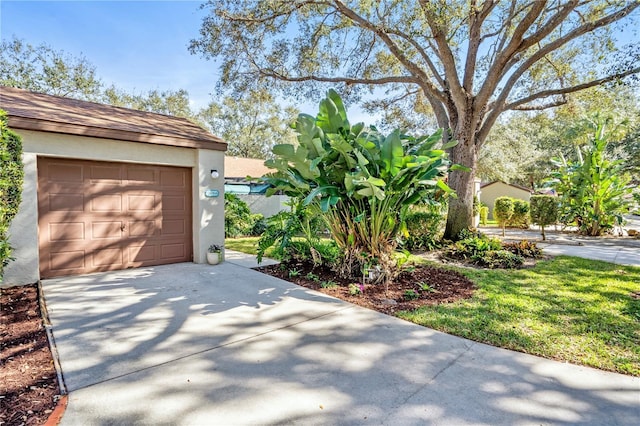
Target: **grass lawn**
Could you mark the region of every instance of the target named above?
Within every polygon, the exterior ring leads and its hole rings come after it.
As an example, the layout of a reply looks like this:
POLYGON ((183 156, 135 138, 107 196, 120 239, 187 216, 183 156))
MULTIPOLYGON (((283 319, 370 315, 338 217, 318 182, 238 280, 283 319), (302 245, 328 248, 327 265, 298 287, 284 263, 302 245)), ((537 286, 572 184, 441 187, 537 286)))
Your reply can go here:
POLYGON ((496 346, 554 359, 632 375, 640 376, 640 299, 630 297, 632 293, 640 291, 640 268, 626 267, 609 263, 572 257, 561 256, 552 260, 540 262, 534 268, 518 270, 460 270, 478 285, 479 289, 471 299, 449 304, 424 307, 412 312, 399 313, 399 317, 440 331, 496 346))
MULTIPOLYGON (((224 244, 226 249, 237 251, 254 255, 257 254, 257 249, 259 237, 241 237, 239 238, 226 238, 224 244)), ((267 253, 273 252, 273 247, 269 249, 268 248, 267 253)))
MULTIPOLYGON (((631 297, 632 292, 640 292, 640 268, 626 267, 609 263, 572 257, 561 256, 551 260, 539 262, 534 268, 517 270, 480 270, 465 268, 456 268, 478 284, 478 290, 472 298, 455 303, 424 307, 416 311, 399 313, 399 317, 440 331, 496 346, 554 359, 632 375, 640 376, 640 299, 631 297)), ((255 254, 258 238, 226 239, 225 246, 229 249, 255 254)))

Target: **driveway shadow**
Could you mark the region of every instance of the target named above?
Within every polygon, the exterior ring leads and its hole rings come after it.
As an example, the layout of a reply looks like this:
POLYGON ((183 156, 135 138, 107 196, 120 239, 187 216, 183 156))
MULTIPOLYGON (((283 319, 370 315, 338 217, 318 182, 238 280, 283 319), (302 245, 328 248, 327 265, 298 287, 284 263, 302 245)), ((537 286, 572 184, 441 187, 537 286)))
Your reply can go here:
POLYGON ((67 382, 72 391, 63 424, 365 424, 627 424, 636 424, 640 414, 640 378, 619 375, 511 352, 441 333, 333 299, 257 272, 231 265, 207 266, 182 264, 45 282, 44 287, 67 382))
POLYGON ((340 309, 346 306, 327 296, 309 292, 302 288, 248 269, 228 264, 219 265, 215 267, 186 263, 48 280, 43 282, 44 293, 56 340, 66 383, 70 391, 156 365, 283 327, 340 309), (308 301, 303 306, 295 302, 301 300, 308 301))

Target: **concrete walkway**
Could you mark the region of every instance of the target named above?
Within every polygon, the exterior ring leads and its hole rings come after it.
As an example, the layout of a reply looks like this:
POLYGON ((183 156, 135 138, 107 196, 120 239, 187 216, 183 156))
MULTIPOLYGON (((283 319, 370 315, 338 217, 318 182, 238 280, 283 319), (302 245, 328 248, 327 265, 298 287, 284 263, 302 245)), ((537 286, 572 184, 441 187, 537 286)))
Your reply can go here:
POLYGON ((546 231, 546 241, 542 241, 540 231, 536 229, 507 229, 503 238, 501 228, 493 227, 480 227, 479 230, 484 234, 497 237, 506 241, 519 241, 524 239, 535 242, 541 248, 545 254, 556 255, 565 255, 605 261, 622 265, 640 266, 640 239, 626 237, 622 238, 608 237, 585 237, 573 233, 556 231, 552 228, 546 231))
POLYGON ((62 425, 153 424, 200 425, 285 424, 493 425, 604 424, 637 425, 640 414, 640 379, 562 363, 484 345, 435 331, 343 302, 235 264, 230 260, 218 266, 179 264, 48 280, 43 287, 69 395, 69 404, 62 425))

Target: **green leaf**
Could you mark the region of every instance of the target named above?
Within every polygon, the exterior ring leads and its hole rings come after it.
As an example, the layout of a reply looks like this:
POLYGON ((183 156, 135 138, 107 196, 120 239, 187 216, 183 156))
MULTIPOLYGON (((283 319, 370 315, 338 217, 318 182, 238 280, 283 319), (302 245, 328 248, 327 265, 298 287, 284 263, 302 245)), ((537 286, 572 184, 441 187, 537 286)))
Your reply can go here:
POLYGON ((400 167, 402 167, 404 154, 401 140, 399 136, 399 131, 395 130, 385 139, 381 147, 381 158, 384 163, 386 172, 394 176, 400 171, 400 167))
POLYGON ((454 164, 450 166, 450 170, 453 171, 457 171, 457 170, 466 172, 470 172, 472 170, 469 167, 458 164, 454 164))
POLYGON ((272 151, 274 155, 283 157, 287 158, 291 158, 294 157, 295 153, 295 148, 293 145, 289 144, 280 144, 273 146, 272 151))
POLYGON ((445 193, 450 194, 454 194, 455 192, 442 180, 438 180, 436 184, 437 187, 445 192, 445 193))

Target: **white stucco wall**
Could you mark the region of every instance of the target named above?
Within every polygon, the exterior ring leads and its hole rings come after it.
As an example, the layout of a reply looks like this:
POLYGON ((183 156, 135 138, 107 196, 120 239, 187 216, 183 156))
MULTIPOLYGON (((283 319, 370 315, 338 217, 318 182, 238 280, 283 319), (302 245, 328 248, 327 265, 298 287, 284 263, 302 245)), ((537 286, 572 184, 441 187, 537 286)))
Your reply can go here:
POLYGON ((289 197, 285 195, 274 195, 270 197, 260 194, 237 194, 239 198, 247 203, 250 209, 252 214, 262 214, 266 219, 284 210, 290 211, 290 207, 285 204, 289 201, 289 197))
POLYGON ((39 281, 37 194, 37 156, 42 156, 101 161, 111 161, 170 166, 188 167, 192 168, 193 253, 196 264, 206 262, 206 248, 213 243, 222 244, 224 240, 224 204, 223 199, 224 179, 213 180, 210 176, 210 169, 217 169, 224 177, 224 152, 209 150, 184 148, 50 133, 17 129, 17 133, 22 136, 25 168, 25 177, 21 204, 18 213, 12 222, 9 232, 14 260, 6 266, 2 286, 33 283, 39 281), (205 198, 205 189, 219 189, 219 198, 205 198))
POLYGON ((193 188, 197 188, 197 193, 194 194, 193 223, 194 247, 194 263, 206 263, 206 255, 207 249, 211 244, 224 245, 224 153, 210 150, 196 150, 198 171, 193 173, 193 188), (209 189, 218 190, 220 196, 213 198, 208 198, 204 193, 209 189), (211 170, 218 170, 220 178, 211 179, 211 170))
POLYGON ((494 183, 481 188, 480 200, 488 206, 489 210, 489 218, 493 220, 493 209, 496 198, 505 196, 526 201, 530 201, 531 193, 525 190, 500 182, 494 183))

